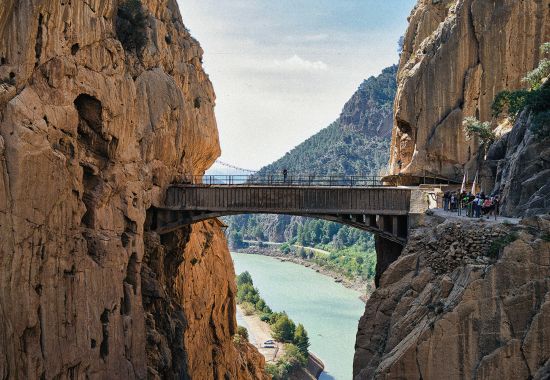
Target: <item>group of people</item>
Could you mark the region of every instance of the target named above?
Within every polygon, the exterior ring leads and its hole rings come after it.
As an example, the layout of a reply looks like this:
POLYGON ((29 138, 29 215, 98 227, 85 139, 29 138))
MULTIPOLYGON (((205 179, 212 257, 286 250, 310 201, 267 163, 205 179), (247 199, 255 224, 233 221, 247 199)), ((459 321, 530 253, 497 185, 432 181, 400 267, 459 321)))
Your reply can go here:
POLYGON ((457 212, 459 216, 465 211, 468 217, 480 218, 483 216, 495 215, 495 220, 499 212, 499 196, 488 197, 482 192, 475 194, 463 192, 461 193, 448 191, 443 194, 443 206, 445 211, 457 212))

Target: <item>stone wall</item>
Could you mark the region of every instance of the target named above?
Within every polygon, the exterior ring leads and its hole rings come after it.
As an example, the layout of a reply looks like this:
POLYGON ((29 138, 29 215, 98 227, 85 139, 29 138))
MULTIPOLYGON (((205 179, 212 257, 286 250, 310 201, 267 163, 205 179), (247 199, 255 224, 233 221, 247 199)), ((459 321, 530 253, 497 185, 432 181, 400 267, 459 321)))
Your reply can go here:
POLYGON ((72 378, 263 378, 263 360, 253 348, 246 346, 242 355, 230 338, 235 329, 234 298, 234 273, 223 235, 216 224, 205 223, 162 237, 146 231, 148 210, 162 202, 166 186, 186 174, 202 174, 220 153, 213 109, 215 97, 211 83, 202 68, 202 50, 183 25, 176 0, 144 0, 146 45, 141 53, 123 47, 116 34, 118 0, 65 1, 5 0, 0 8, 0 342, 0 379, 72 378))

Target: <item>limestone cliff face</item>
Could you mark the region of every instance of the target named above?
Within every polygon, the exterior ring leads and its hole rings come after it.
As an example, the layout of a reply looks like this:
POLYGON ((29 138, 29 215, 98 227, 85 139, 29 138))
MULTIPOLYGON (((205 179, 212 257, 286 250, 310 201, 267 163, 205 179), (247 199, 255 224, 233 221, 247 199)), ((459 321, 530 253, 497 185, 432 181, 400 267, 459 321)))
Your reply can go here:
POLYGON ((354 379, 547 379, 550 374, 550 243, 550 217, 524 219, 521 225, 513 227, 499 224, 489 225, 483 222, 431 220, 426 226, 415 230, 401 257, 390 266, 382 276, 380 286, 368 301, 365 313, 359 323, 354 364, 354 379))
POLYGON ((540 44, 550 40, 550 13, 548 0, 419 0, 410 17, 398 74, 398 89, 394 112, 394 124, 390 162, 392 174, 403 173, 422 176, 424 172, 461 180, 464 166, 472 165, 477 151, 477 140, 466 141, 461 124, 464 116, 474 116, 483 121, 491 120, 491 104, 496 94, 505 89, 515 89, 521 86, 521 78, 538 64, 540 44), (400 171, 398 161, 403 165, 400 171))
POLYGON ((486 181, 493 189, 493 193, 502 195, 501 214, 509 216, 530 216, 548 213, 550 209, 550 138, 543 139, 536 136, 530 128, 533 115, 526 109, 516 122, 511 131, 495 142, 488 151, 487 158, 483 163, 482 174, 486 179, 494 179, 494 181, 486 181))
POLYGON ((113 0, 66 1, 3 0, 0 12, 0 379, 39 378, 129 378, 250 379, 263 377, 263 359, 249 346, 237 348, 230 337, 235 330, 234 299, 234 274, 223 236, 214 222, 203 223, 162 237, 147 230, 148 210, 161 203, 165 187, 185 174, 201 174, 220 153, 213 110, 215 98, 212 86, 201 65, 202 49, 185 29, 175 0, 144 0, 146 45, 141 53, 124 48, 117 37, 116 26, 120 2, 113 0))

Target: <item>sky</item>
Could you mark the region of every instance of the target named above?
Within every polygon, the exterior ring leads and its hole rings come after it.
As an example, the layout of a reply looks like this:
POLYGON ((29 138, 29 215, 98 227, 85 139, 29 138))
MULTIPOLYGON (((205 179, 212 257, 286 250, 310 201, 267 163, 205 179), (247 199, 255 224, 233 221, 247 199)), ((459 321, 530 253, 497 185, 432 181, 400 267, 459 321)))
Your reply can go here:
POLYGON ((199 41, 204 51, 204 67, 212 82, 217 96, 215 109, 222 151, 221 160, 237 166, 254 170, 272 162, 303 141, 336 120, 343 106, 364 79, 377 74, 384 68, 398 61, 397 42, 407 27, 407 18, 417 0, 178 0, 184 24, 199 41))

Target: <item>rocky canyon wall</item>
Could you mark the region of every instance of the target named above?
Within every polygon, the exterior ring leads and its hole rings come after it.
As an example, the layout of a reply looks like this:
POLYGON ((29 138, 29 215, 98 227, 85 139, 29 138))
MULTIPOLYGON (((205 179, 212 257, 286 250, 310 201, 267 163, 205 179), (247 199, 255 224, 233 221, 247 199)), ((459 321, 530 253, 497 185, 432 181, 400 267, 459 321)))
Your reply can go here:
MULTIPOLYGON (((496 94, 503 90, 520 88, 522 77, 539 64, 539 45, 550 40, 550 0, 486 0, 419 0, 411 15, 399 68, 390 163, 392 174, 407 174, 413 177, 434 174, 461 181, 464 169, 474 173, 479 167, 485 191, 492 189, 502 197, 501 213, 525 218, 517 225, 465 219, 446 220, 427 215, 424 224, 411 229, 409 241, 395 261, 387 265, 379 276, 379 286, 367 303, 364 315, 359 323, 354 362, 354 379, 548 379, 550 375, 550 337, 548 333, 550 306, 550 244, 548 139, 535 137, 529 127, 532 115, 526 109, 513 126, 507 124, 504 136, 491 146, 485 161, 478 157, 478 140, 466 141, 461 123, 465 116, 473 116, 482 121, 491 121, 491 104, 496 94)), ((378 244, 378 257, 391 250, 378 244)))
POLYGON ((467 142, 462 127, 462 119, 467 116, 474 116, 483 121, 491 120, 491 105, 496 94, 505 89, 515 89, 522 86, 521 81, 525 74, 537 66, 540 57, 539 45, 550 40, 550 4, 548 0, 419 0, 409 19, 410 24, 405 36, 398 75, 398 89, 395 104, 391 154, 390 159, 391 173, 421 176, 425 173, 434 174, 461 181, 464 169, 474 165, 478 146, 476 139, 467 142))
POLYGON ((546 216, 526 219, 518 226, 472 221, 450 221, 428 216, 426 225, 415 230, 401 256, 382 274, 380 286, 368 300, 365 313, 359 323, 354 364, 354 379, 547 379, 550 373, 550 219, 546 216))
POLYGON ((210 81, 202 68, 202 50, 183 25, 176 0, 143 0, 144 17, 142 24, 121 10, 121 0, 60 1, 46 0, 4 0, 0 8, 0 379, 104 378, 247 379, 264 378, 263 359, 250 345, 235 345, 231 337, 236 328, 234 271, 222 232, 215 222, 205 222, 161 237, 146 228, 153 207, 161 203, 166 186, 187 174, 202 174, 220 153, 216 123, 213 112, 215 97, 210 81), (119 26, 132 21, 138 27, 124 30, 143 34, 144 49, 121 42, 119 26))

